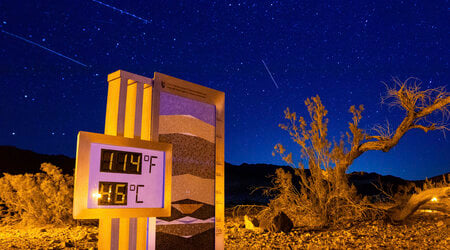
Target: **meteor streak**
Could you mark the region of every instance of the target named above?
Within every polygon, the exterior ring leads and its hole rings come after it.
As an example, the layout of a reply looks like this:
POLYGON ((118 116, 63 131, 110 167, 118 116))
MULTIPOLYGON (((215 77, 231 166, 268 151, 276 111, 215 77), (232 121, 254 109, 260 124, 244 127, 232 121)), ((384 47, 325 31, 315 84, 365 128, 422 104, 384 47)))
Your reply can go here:
POLYGON ((142 21, 146 24, 152 22, 148 20, 137 16, 131 13, 121 9, 115 7, 110 5, 97 0, 90 0, 92 1, 99 4, 112 9, 121 13, 121 14, 125 14, 142 21))
POLYGON ((265 67, 272 80, 278 90, 279 87, 271 73, 266 64, 264 61, 265 60, 261 60, 265 67))
POLYGON ((60 53, 50 49, 46 47, 34 42, 27 39, 18 35, 16 35, 12 33, 10 33, 2 29, 1 32, 8 35, 13 37, 24 41, 31 44, 39 47, 57 55, 67 59, 73 62, 83 66, 85 67, 89 67, 87 65, 80 62, 76 60, 66 56, 60 53))

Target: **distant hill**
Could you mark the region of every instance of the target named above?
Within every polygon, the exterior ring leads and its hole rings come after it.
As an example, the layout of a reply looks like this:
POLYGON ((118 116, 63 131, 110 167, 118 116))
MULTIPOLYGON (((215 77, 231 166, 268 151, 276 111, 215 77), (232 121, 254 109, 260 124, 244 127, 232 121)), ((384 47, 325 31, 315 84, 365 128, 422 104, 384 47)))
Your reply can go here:
POLYGON ((39 154, 29 150, 25 150, 21 149, 11 146, 0 146, 0 159, 2 159, 0 166, 0 173, 18 174, 31 173, 35 173, 40 172, 40 164, 47 162, 59 167, 65 174, 69 174, 73 175, 75 167, 75 159, 62 155, 51 155, 39 154))
MULTIPOLYGON (((281 168, 292 173, 294 170, 288 166, 281 166, 266 164, 242 164, 238 166, 227 163, 225 165, 225 199, 227 205, 246 204, 263 204, 268 202, 269 198, 261 194, 263 191, 262 187, 268 187, 272 186, 270 176, 275 175, 276 169, 281 168)), ((51 163, 62 169, 63 173, 73 175, 75 167, 75 159, 62 155, 51 155, 39 154, 29 150, 24 150, 9 146, 0 146, 0 159, 2 159, 0 166, 0 173, 7 173, 14 174, 35 173, 40 172, 40 165, 45 162, 51 163)), ((407 184, 412 182, 420 185, 425 181, 410 181, 397 177, 389 175, 384 176, 376 173, 354 172, 348 175, 350 183, 354 184, 360 194, 371 196, 380 194, 380 191, 372 184, 381 185, 386 188, 390 188, 395 192, 399 186, 407 184)), ((442 175, 430 178, 433 182, 442 180, 442 175)), ((299 179, 294 179, 293 183, 298 183, 299 179)))
MULTIPOLYGON (((225 199, 227 205, 248 204, 264 204, 269 201, 269 197, 264 196, 262 187, 268 187, 272 186, 270 176, 274 176, 276 169, 281 168, 292 173, 293 175, 293 183, 299 183, 299 178, 293 174, 294 170, 288 166, 281 166, 266 164, 243 164, 238 166, 226 163, 225 168, 225 199)), ((424 180, 412 181, 405 180, 401 178, 390 175, 380 175, 376 173, 356 172, 348 174, 349 182, 355 186, 359 194, 366 196, 373 196, 380 195, 381 191, 377 189, 374 185, 379 187, 382 186, 384 190, 395 193, 399 187, 410 183, 414 183, 419 186, 423 184, 424 180)), ((432 182, 442 181, 442 175, 430 178, 432 182)), ((310 170, 306 169, 308 175, 310 170)))

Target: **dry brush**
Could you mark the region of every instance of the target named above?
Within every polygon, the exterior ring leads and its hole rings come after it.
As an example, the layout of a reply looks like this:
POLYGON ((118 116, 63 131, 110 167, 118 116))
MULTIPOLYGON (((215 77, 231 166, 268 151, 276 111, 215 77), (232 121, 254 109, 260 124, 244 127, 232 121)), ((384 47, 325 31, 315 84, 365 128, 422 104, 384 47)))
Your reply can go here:
MULTIPOLYGON (((296 169, 296 173, 300 178, 300 185, 297 187, 291 183, 291 176, 287 176, 282 170, 277 171, 277 176, 274 181, 275 197, 263 213, 272 213, 277 210, 287 210, 290 217, 301 218, 306 214, 311 218, 315 218, 315 223, 323 226, 342 223, 347 220, 355 220, 379 214, 380 210, 375 208, 368 202, 357 195, 354 187, 349 186, 346 176, 346 172, 351 164, 366 151, 377 150, 389 152, 409 130, 418 129, 428 132, 434 130, 440 130, 444 132, 448 130, 447 123, 449 117, 450 93, 443 87, 421 90, 419 81, 415 78, 410 78, 402 82, 394 78, 394 87, 387 87, 387 93, 382 99, 382 103, 392 107, 396 107, 405 113, 400 123, 394 130, 388 122, 385 126, 377 125, 369 133, 359 127, 364 108, 361 104, 358 108, 351 106, 349 111, 352 115, 352 120, 348 125, 349 131, 337 142, 328 140, 328 121, 326 117, 328 112, 322 104, 319 95, 305 101, 310 120, 309 125, 304 117, 299 116, 287 108, 284 113, 288 123, 279 125, 282 129, 288 132, 292 140, 299 145, 302 159, 296 167, 292 160, 292 153, 287 153, 283 145, 277 144, 274 149, 274 155, 279 154, 283 160, 296 169), (311 171, 309 176, 305 170, 306 166, 311 171), (439 113, 439 119, 435 119, 439 113)), ((388 213, 392 221, 400 221, 405 219, 416 210, 419 206, 437 195, 446 197, 450 196, 448 186, 443 189, 429 189, 423 193, 411 196, 409 202, 404 202, 388 213)))

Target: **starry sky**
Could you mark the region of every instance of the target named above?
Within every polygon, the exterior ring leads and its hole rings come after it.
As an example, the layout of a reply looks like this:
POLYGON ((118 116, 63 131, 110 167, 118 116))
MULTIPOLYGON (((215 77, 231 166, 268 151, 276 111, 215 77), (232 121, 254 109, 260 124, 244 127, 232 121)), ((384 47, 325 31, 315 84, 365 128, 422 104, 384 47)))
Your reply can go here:
MULTIPOLYGON (((11 145, 45 154, 63 154, 74 157, 76 152, 76 138, 78 131, 103 133, 107 91, 106 75, 120 69, 152 78, 155 71, 226 92, 225 161, 235 164, 248 163, 284 164, 279 157, 273 157, 271 153, 275 144, 281 141, 294 155, 294 159, 299 159, 299 149, 278 126, 284 119, 283 110, 287 107, 303 116, 307 115, 303 100, 318 93, 328 111, 330 138, 339 138, 351 119, 348 109, 351 105, 363 104, 365 108, 361 127, 369 130, 376 124, 384 124, 388 118, 393 126, 400 122, 404 112, 380 104, 380 97, 387 90, 382 82, 390 83, 393 76, 403 79, 413 76, 422 80, 422 87, 429 88, 445 85, 449 88, 450 14, 448 1, 194 1, 170 0, 158 1, 66 0, 52 1, 0 1, 0 145, 11 145)), ((407 179, 421 179, 450 171, 450 138, 441 132, 410 131, 390 153, 367 152, 355 161, 348 171, 363 171, 394 175, 407 179)))

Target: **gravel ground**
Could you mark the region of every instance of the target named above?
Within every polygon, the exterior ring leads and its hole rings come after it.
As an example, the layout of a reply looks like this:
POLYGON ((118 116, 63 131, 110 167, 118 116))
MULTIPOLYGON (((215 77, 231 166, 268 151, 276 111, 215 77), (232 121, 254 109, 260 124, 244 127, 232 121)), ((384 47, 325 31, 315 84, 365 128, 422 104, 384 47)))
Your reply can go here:
POLYGON ((0 228, 0 249, 94 249, 97 245, 97 239, 98 231, 97 227, 91 226, 61 227, 53 228, 48 226, 46 227, 32 228, 16 227, 6 226, 0 228))
POLYGON ((377 249, 381 248, 388 249, 449 249, 450 243, 450 216, 442 214, 436 214, 418 213, 414 215, 402 225, 394 225, 388 224, 383 221, 378 221, 363 223, 346 229, 330 230, 308 230, 300 228, 296 228, 288 234, 283 233, 257 232, 243 228, 243 224, 235 219, 228 219, 226 225, 225 248, 228 249, 366 249, 364 248, 377 249))
MULTIPOLYGON (((310 230, 303 228, 296 228, 288 234, 282 233, 258 232, 243 228, 243 223, 240 219, 227 217, 225 243, 226 249, 362 249, 366 248, 405 249, 447 249, 450 244, 450 215, 434 213, 417 213, 401 225, 393 225, 380 221, 362 223, 345 229, 331 230, 310 230)), ((54 228, 50 227, 28 228, 6 226, 0 228, 0 249, 94 249, 97 244, 98 228, 93 226, 62 227, 54 228)))

